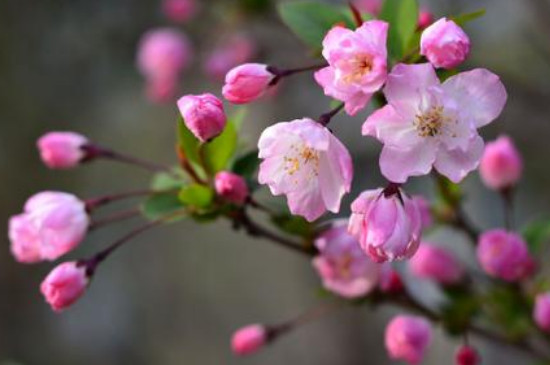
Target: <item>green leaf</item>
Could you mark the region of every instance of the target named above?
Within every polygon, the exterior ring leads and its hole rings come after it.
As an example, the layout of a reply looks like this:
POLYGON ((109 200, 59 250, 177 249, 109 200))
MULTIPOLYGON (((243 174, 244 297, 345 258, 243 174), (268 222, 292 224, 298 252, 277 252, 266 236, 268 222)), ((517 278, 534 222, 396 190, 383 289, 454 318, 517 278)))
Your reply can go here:
POLYGON ((522 229, 522 234, 526 241, 530 249, 533 254, 540 253, 544 247, 544 245, 550 242, 550 220, 545 219, 531 222, 522 229))
POLYGON ((517 290, 513 287, 499 287, 491 290, 484 299, 483 302, 490 320, 505 329, 505 334, 512 339, 519 339, 526 335, 531 330, 531 309, 523 299, 517 290))
POLYGON ((199 152, 202 156, 202 160, 205 166, 206 171, 211 175, 213 175, 217 172, 226 169, 230 160, 235 152, 237 145, 237 133, 234 125, 232 122, 228 121, 224 130, 220 135, 211 141, 204 144, 200 147, 199 152))
POLYGON ((306 238, 310 238, 314 235, 314 230, 313 225, 302 217, 285 214, 281 214, 272 217, 272 222, 283 231, 290 234, 306 238))
POLYGON ((183 209, 185 206, 178 198, 177 194, 173 193, 160 193, 150 196, 141 206, 141 210, 145 217, 152 220, 158 219, 166 216, 173 212, 183 209))
POLYGON ((252 177, 258 168, 260 161, 258 157, 258 150, 253 150, 243 155, 236 159, 232 166, 231 170, 235 173, 242 176, 247 179, 252 177))
POLYGON ((322 45, 322 41, 329 30, 334 26, 341 23, 351 29, 355 28, 352 15, 349 9, 341 7, 318 2, 319 1, 297 1, 295 2, 289 2, 281 3, 278 7, 278 11, 284 23, 304 42, 316 50, 320 50, 322 45))
POLYGON ((455 16, 450 17, 450 19, 454 21, 456 24, 461 26, 471 21, 481 17, 485 15, 486 12, 487 11, 483 8, 476 11, 455 16))
POLYGON ((198 184, 192 184, 181 189, 178 195, 180 202, 186 205, 195 207, 200 209, 208 207, 212 202, 214 197, 214 193, 210 187, 198 184))
POLYGON ((200 142, 192 133, 186 126, 182 117, 178 117, 177 126, 178 124, 178 143, 187 160, 196 171, 202 171, 199 153, 200 142))
POLYGON ((181 178, 177 178, 173 175, 165 172, 161 172, 154 175, 151 184, 151 189, 157 191, 163 191, 167 190, 180 188, 187 181, 182 173, 181 178))
POLYGON ((418 4, 416 0, 385 0, 380 15, 380 19, 387 21, 389 23, 388 38, 388 49, 391 59, 397 61, 402 59, 408 47, 417 27, 418 17, 418 4))

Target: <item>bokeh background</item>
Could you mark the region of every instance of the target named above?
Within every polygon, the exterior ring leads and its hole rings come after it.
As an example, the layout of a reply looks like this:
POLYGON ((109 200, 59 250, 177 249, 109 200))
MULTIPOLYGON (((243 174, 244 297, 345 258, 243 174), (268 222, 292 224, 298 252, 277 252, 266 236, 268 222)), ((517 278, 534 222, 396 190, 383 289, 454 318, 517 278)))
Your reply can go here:
MULTIPOLYGON (((53 314, 40 296, 38 285, 53 264, 17 265, 10 255, 5 223, 0 226, 0 364, 42 365, 187 364, 390 364, 383 349, 383 328, 393 309, 348 308, 294 332, 254 357, 236 360, 229 351, 229 337, 235 328, 253 322, 273 323, 288 319, 318 303, 319 282, 308 261, 265 241, 253 240, 233 231, 226 221, 207 226, 184 222, 141 237, 117 253, 101 267, 85 297, 64 314, 53 314)), ((0 222, 20 211, 26 197, 42 189, 68 190, 85 198, 149 185, 149 175, 133 168, 102 161, 72 171, 50 172, 38 160, 35 145, 36 138, 48 130, 75 130, 118 150, 174 164, 175 104, 154 105, 144 97, 143 81, 134 64, 138 38, 149 28, 171 24, 160 13, 158 0, 1 0, 0 5, 0 189, 0 222)), ((436 17, 487 8, 486 16, 465 26, 475 45, 467 67, 486 67, 502 76, 509 93, 509 102, 500 120, 482 131, 490 139, 501 133, 511 134, 524 154, 526 169, 517 204, 519 224, 547 214, 550 201, 550 176, 548 168, 550 127, 550 2, 543 0, 434 0, 420 3, 433 11, 436 17)), ((312 62, 302 44, 281 24, 271 6, 244 16, 233 9, 257 5, 258 1, 202 0, 202 11, 197 19, 180 27, 192 38, 196 53, 194 68, 181 79, 181 93, 220 92, 220 85, 207 80, 200 69, 202 57, 223 34, 237 30, 249 33, 260 46, 256 60, 283 66, 298 66, 312 62)), ((253 145, 262 129, 276 121, 322 114, 330 104, 308 74, 286 80, 276 96, 250 107, 243 131, 253 145)), ((376 187, 380 179, 375 159, 380 146, 373 140, 361 138, 358 131, 367 113, 355 118, 338 117, 331 126, 353 152, 356 174, 353 194, 346 198, 342 214, 346 214, 351 198, 362 189, 376 187)), ((467 208, 478 225, 489 228, 503 224, 498 197, 483 188, 474 173, 467 180, 467 208)), ((72 257, 83 257, 103 247, 138 222, 134 221, 94 232, 72 257)), ((488 364, 530 364, 522 354, 474 339, 488 364)), ((438 331, 425 364, 450 364, 457 340, 447 339, 438 331)), ((460 234, 442 229, 431 238, 455 249, 470 265, 474 265, 471 249, 460 234)), ((439 297, 428 284, 413 282, 423 300, 433 303, 439 297)), ((428 192, 431 187, 430 179, 413 179, 409 190, 428 192)), ((131 206, 132 202, 102 211, 131 206)))

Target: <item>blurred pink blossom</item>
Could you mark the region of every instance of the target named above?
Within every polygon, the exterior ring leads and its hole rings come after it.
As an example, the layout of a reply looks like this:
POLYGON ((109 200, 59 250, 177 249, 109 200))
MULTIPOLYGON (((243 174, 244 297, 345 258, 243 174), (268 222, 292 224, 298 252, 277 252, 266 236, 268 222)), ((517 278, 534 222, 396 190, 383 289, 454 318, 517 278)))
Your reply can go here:
POLYGON ((54 268, 43 281, 40 288, 43 295, 54 311, 59 312, 69 307, 83 295, 86 289, 88 282, 85 266, 80 266, 75 262, 65 262, 54 268))
POLYGON ((522 176, 523 164, 521 156, 510 138, 506 136, 501 136, 496 140, 487 144, 482 157, 480 165, 480 173, 482 180, 487 187, 497 190, 507 189, 514 186, 522 176))
POLYGON ((82 135, 72 132, 49 132, 38 139, 37 144, 41 158, 45 165, 53 169, 67 169, 77 166, 85 156, 85 152, 81 148, 88 143, 88 139, 82 135))
POLYGON ((432 329, 430 323, 425 319, 421 317, 405 315, 400 315, 393 318, 386 328, 385 335, 385 346, 391 358, 395 360, 402 360, 412 365, 420 364, 429 345, 430 345, 432 337, 432 329))

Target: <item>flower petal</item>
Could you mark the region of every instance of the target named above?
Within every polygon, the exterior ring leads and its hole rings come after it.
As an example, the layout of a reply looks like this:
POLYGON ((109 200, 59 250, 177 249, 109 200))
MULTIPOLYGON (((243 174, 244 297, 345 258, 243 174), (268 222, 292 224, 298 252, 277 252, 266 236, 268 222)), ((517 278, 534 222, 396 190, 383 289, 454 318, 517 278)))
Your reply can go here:
POLYGON ((382 174, 389 180, 396 183, 403 183, 407 181, 408 177, 425 175, 429 173, 436 158, 437 146, 436 142, 431 140, 425 140, 425 144, 420 144, 408 150, 397 149, 386 145, 383 149, 380 158, 380 166, 382 174))
POLYGON ((412 116, 410 121, 406 119, 400 114, 397 113, 394 107, 389 104, 379 109, 369 116, 363 125, 361 134, 373 136, 386 145, 396 148, 404 149, 408 149, 413 147, 420 143, 423 143, 423 139, 419 136, 417 131, 412 122, 412 116))
POLYGON ((434 166, 437 171, 449 178, 453 182, 458 183, 470 172, 477 168, 483 152, 484 143, 480 136, 476 136, 471 139, 469 148, 465 151, 463 151, 459 148, 449 151, 441 149, 438 154, 434 166))

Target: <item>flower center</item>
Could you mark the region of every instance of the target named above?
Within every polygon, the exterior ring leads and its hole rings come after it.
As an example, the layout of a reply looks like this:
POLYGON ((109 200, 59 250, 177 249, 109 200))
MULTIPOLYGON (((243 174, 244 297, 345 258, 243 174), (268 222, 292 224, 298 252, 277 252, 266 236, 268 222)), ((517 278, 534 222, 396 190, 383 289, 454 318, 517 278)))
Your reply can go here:
POLYGON ((290 148, 290 153, 284 157, 284 163, 285 161, 284 169, 288 175, 292 176, 298 172, 303 168, 308 168, 311 174, 310 177, 318 175, 319 165, 319 152, 309 147, 304 145, 300 146, 293 144, 290 148))
POLYGON ((345 279, 349 278, 351 275, 351 267, 353 263, 354 260, 352 255, 348 252, 347 252, 337 259, 337 264, 338 272, 341 277, 345 279))
POLYGON ((351 69, 351 72, 344 78, 346 82, 350 83, 359 81, 362 77, 370 73, 373 68, 373 57, 368 54, 359 54, 354 56, 348 61, 351 69))
POLYGON ((444 124, 450 119, 445 117, 443 113, 443 106, 432 106, 428 111, 421 114, 417 114, 414 119, 413 124, 417 130, 419 136, 424 137, 434 137, 440 135, 442 132, 444 124))

